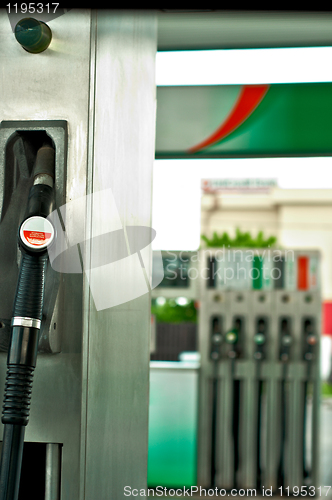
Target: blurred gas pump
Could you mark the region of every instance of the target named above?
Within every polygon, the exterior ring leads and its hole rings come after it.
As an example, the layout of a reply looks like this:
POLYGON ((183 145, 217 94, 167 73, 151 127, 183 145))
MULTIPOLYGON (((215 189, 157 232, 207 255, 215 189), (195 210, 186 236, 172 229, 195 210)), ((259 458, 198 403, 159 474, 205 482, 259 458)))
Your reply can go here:
POLYGON ((273 493, 280 493, 287 487, 290 491, 298 485, 318 485, 319 460, 318 432, 319 428, 319 336, 321 312, 320 290, 318 286, 317 265, 320 256, 316 251, 305 252, 293 251, 292 259, 279 271, 284 279, 257 287, 257 282, 235 279, 227 284, 217 280, 211 281, 207 272, 216 261, 216 255, 222 265, 233 265, 238 250, 228 251, 206 249, 201 251, 201 271, 202 275, 200 316, 201 392, 198 467, 198 482, 206 486, 211 476, 209 467, 214 464, 212 476, 217 486, 226 490, 237 488, 262 490, 267 484, 273 493), (211 411, 211 379, 214 372, 211 359, 218 359, 218 398, 217 425, 212 434, 211 421, 207 417, 211 411), (216 435, 216 444, 212 446, 214 459, 212 463, 206 440, 206 435, 216 435), (301 274, 304 262, 305 266, 307 289, 302 290, 301 274), (227 325, 220 344, 219 324, 227 325), (296 282, 295 269, 299 278, 296 282), (307 410, 310 414, 306 421, 307 410), (214 340, 213 331, 217 334, 214 340))

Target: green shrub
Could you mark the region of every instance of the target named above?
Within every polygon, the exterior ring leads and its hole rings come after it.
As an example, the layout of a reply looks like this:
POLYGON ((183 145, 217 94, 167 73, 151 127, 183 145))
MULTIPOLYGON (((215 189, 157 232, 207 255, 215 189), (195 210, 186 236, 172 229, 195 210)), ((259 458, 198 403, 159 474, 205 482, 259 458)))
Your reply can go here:
POLYGON ((265 248, 275 246, 277 239, 276 237, 272 236, 266 239, 264 237, 263 231, 259 231, 255 239, 249 232, 243 232, 238 228, 236 228, 236 236, 232 239, 227 232, 225 232, 219 235, 215 231, 210 239, 206 236, 202 234, 201 238, 205 243, 207 247, 212 247, 216 248, 223 247, 232 247, 237 248, 241 247, 252 248, 265 248))
POLYGON ((181 305, 177 304, 176 299, 166 299, 165 303, 158 306, 157 299, 153 299, 151 307, 151 314, 155 315, 157 322, 170 323, 177 323, 190 322, 197 323, 197 311, 194 301, 190 301, 185 305, 181 305))

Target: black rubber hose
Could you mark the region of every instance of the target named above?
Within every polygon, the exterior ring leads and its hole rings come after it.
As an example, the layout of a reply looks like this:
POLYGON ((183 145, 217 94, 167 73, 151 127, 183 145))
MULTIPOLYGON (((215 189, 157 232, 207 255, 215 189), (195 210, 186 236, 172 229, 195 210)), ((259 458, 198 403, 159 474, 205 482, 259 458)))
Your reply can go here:
MULTIPOLYGON (((36 363, 39 332, 37 328, 18 326, 13 326, 12 330, 10 346, 8 354, 7 372, 2 419, 3 423, 27 425, 28 421, 33 373, 36 363)), ((47 253, 40 255, 30 255, 23 252, 13 311, 13 317, 25 317, 42 320, 45 275, 47 262, 47 253)))
POLYGON ((31 393, 33 378, 34 367, 15 365, 9 365, 7 369, 7 375, 6 379, 4 400, 2 416, 2 422, 5 424, 9 424, 25 426, 27 425, 29 417, 31 393))
POLYGON ((4 426, 3 442, 3 446, 1 458, 0 475, 0 500, 10 500, 18 498, 20 481, 21 466, 23 451, 25 428, 24 426, 8 424, 4 426))
MULTIPOLYGON (((13 326, 7 364, 7 372, 2 417, 4 425, 4 447, 2 451, 0 479, 0 500, 13 500, 17 499, 19 485, 25 427, 28 423, 29 417, 33 375, 36 363, 39 335, 39 330, 36 328, 20 326, 13 326)), ((23 252, 13 311, 13 317, 25 317, 42 320, 45 276, 47 263, 47 252, 35 256, 23 252)))
POLYGON ((27 253, 23 253, 21 263, 17 288, 14 302, 13 317, 27 317, 42 320, 42 313, 44 294, 44 288, 46 269, 48 256, 46 252, 42 254, 32 255, 27 253))

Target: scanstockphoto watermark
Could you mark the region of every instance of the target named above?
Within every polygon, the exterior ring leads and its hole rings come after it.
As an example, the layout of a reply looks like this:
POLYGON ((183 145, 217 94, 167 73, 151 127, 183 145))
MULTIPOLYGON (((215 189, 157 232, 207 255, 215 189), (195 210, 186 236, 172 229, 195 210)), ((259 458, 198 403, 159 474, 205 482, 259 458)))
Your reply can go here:
MULTIPOLYGON (((224 489, 219 489, 218 487, 212 488, 204 488, 196 486, 175 488, 169 488, 161 486, 157 486, 156 488, 149 488, 145 489, 133 488, 130 486, 124 486, 124 496, 129 497, 192 497, 195 495, 214 497, 237 496, 251 496, 256 497, 257 493, 256 489, 233 489, 229 492, 224 489)), ((272 487, 271 489, 271 494, 272 496, 272 487)), ((267 496, 270 496, 268 493, 267 496)))
POLYGON ((218 250, 207 250, 190 255, 185 252, 166 252, 163 256, 165 279, 170 280, 194 280, 199 278, 205 280, 215 280, 225 284, 234 280, 256 280, 271 281, 280 279, 282 274, 282 264, 295 262, 295 257, 294 250, 283 250, 267 248, 263 250, 253 249, 232 249, 225 247, 218 250))
POLYGON ((287 249, 283 250, 279 249, 274 249, 270 247, 263 249, 252 248, 238 249, 223 245, 223 246, 216 250, 204 249, 204 252, 193 252, 191 255, 189 252, 183 251, 176 252, 168 251, 163 252, 163 258, 168 260, 171 263, 175 263, 179 261, 183 263, 198 263, 202 258, 207 259, 214 260, 217 262, 254 262, 255 257, 259 257, 268 262, 295 261, 295 254, 293 249, 287 249))
POLYGON ((165 269, 166 279, 172 280, 179 279, 185 281, 188 277, 191 281, 200 278, 204 280, 218 280, 222 283, 227 283, 236 280, 257 280, 261 279, 266 280, 277 280, 281 278, 282 272, 280 268, 276 267, 271 268, 263 264, 261 268, 250 267, 252 268, 242 267, 240 263, 236 263, 231 267, 226 266, 222 268, 212 264, 211 268, 206 267, 201 269, 194 267, 187 268, 181 265, 177 270, 171 267, 165 269))
MULTIPOLYGON (((53 226, 56 234, 54 241, 48 249, 48 253, 51 266, 55 272, 75 274, 85 274, 95 306, 98 311, 113 307, 143 296, 158 285, 163 277, 163 272, 155 278, 152 274, 151 257, 152 249, 151 244, 156 235, 156 231, 148 226, 126 225, 122 222, 125 217, 119 210, 118 205, 111 189, 106 189, 71 201, 61 206, 47 217, 53 226)), ((157 251, 153 253, 156 261, 162 264, 161 252, 157 251)))

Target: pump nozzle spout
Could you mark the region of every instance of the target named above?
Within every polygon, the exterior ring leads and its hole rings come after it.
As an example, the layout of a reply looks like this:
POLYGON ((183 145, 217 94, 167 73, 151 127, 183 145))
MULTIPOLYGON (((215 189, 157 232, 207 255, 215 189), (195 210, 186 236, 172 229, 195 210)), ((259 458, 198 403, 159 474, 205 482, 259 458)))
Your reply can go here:
POLYGON ((53 147, 49 143, 45 142, 42 147, 38 150, 33 174, 34 174, 34 184, 45 184, 53 187, 54 180, 55 174, 55 151, 53 147))

